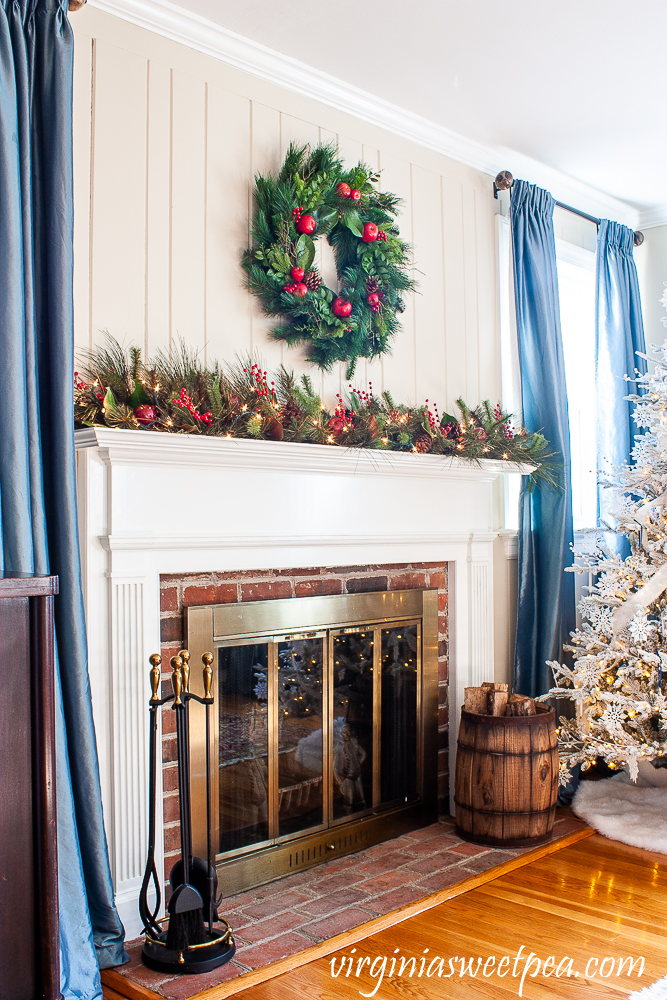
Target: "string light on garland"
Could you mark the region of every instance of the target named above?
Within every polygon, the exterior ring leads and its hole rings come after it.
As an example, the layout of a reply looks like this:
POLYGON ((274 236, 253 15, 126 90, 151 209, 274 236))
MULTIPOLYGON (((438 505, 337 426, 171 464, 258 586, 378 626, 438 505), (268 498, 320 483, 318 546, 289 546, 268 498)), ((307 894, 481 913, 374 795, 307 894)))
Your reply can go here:
POLYGON ((255 182, 252 245, 242 256, 247 286, 259 298, 267 315, 281 319, 271 336, 292 346, 304 343, 308 359, 327 371, 338 361, 347 363, 347 378, 352 377, 358 357, 373 358, 384 353, 399 328, 398 316, 405 308, 404 295, 416 286, 409 273, 410 249, 400 238, 395 219, 400 202, 396 195, 378 190, 379 174, 363 163, 346 172, 335 144, 310 147, 291 144, 278 175, 258 175, 255 182), (316 240, 325 238, 334 250, 338 289, 327 288, 315 266, 316 240))

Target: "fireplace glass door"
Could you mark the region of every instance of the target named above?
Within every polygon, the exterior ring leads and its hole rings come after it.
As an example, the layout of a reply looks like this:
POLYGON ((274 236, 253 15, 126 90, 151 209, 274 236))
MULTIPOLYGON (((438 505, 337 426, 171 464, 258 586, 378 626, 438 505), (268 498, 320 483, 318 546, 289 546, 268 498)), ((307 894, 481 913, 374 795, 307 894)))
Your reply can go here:
POLYGON ((218 749, 218 851, 223 857, 335 827, 382 810, 418 800, 420 780, 418 761, 421 623, 417 621, 334 629, 308 633, 218 642, 217 681, 218 749))

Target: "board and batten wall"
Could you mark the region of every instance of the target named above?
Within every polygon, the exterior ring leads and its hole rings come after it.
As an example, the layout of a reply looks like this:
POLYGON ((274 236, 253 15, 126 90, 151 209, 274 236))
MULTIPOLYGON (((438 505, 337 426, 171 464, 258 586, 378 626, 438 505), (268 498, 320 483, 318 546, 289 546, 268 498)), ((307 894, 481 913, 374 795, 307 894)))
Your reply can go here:
POLYGON ((102 343, 106 330, 122 343, 142 345, 148 354, 178 344, 179 337, 209 360, 232 361, 237 353, 257 352, 267 369, 283 363, 300 373, 310 371, 329 402, 345 383, 342 366, 323 376, 304 361, 303 353, 268 339, 271 322, 244 288, 239 256, 247 243, 254 173, 278 169, 290 141, 313 144, 334 139, 348 165, 362 159, 381 170, 381 185, 405 199, 399 222, 402 235, 414 248, 414 273, 420 289, 408 297, 402 332, 396 337, 390 357, 357 366, 356 384, 372 380, 375 391, 389 387, 396 399, 417 404, 427 398, 450 410, 459 394, 471 403, 500 397, 500 375, 494 221, 498 206, 489 176, 303 96, 266 82, 101 11, 86 6, 72 18, 75 39, 74 134, 75 206, 75 345, 78 350, 102 343))

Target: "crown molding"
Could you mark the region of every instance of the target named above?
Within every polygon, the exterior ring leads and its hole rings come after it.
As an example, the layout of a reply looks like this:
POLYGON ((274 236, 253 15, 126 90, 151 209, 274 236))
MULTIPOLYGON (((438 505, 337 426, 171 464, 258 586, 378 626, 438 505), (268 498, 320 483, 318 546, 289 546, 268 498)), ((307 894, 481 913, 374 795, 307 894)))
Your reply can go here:
POLYGON ((651 208, 641 210, 639 214, 639 229, 645 229, 655 228, 660 226, 667 225, 667 204, 656 206, 651 208))
POLYGON ((485 146, 336 78, 165 0, 89 0, 89 5, 200 52, 268 82, 313 99, 492 176, 502 169, 509 169, 515 177, 523 177, 551 191, 555 198, 596 216, 613 219, 635 228, 639 225, 640 212, 632 206, 531 158, 512 150, 485 146))

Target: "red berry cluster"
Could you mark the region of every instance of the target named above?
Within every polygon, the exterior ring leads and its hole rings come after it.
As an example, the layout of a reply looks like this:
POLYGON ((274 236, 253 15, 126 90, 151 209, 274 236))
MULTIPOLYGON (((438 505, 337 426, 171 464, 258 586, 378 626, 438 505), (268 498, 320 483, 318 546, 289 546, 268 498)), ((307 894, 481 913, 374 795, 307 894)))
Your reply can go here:
POLYGON ((79 378, 79 373, 74 371, 74 384, 76 389, 81 390, 88 390, 90 387, 86 384, 79 378))
POLYGON ((372 387, 372 382, 369 381, 369 391, 362 390, 358 390, 352 387, 351 383, 349 384, 349 388, 352 394, 356 395, 359 402, 365 405, 369 405, 374 399, 372 387))
POLYGON ((507 421, 503 426, 503 431, 505 438, 509 439, 513 439, 514 435, 514 429, 510 421, 507 421))
POLYGON ((377 239, 383 241, 387 241, 387 236, 386 232, 380 229, 377 234, 377 239))
POLYGON ((292 218, 296 223, 300 218, 304 211, 304 206, 300 206, 296 207, 292 210, 292 218))
POLYGON ((191 398, 187 393, 184 387, 180 391, 179 397, 175 401, 176 405, 182 409, 187 409, 195 419, 208 426, 212 425, 212 413, 209 411, 203 414, 200 413, 193 403, 191 398))
POLYGON ((258 364, 254 363, 250 369, 246 368, 243 369, 244 373, 249 374, 251 379, 255 384, 253 388, 255 392, 272 402, 276 402, 275 389, 275 381, 271 381, 270 386, 267 379, 267 371, 263 371, 258 364))
POLYGON ((433 432, 436 432, 440 423, 440 419, 437 404, 433 404, 434 413, 431 410, 428 399, 425 400, 427 407, 427 415, 430 427, 433 432))

